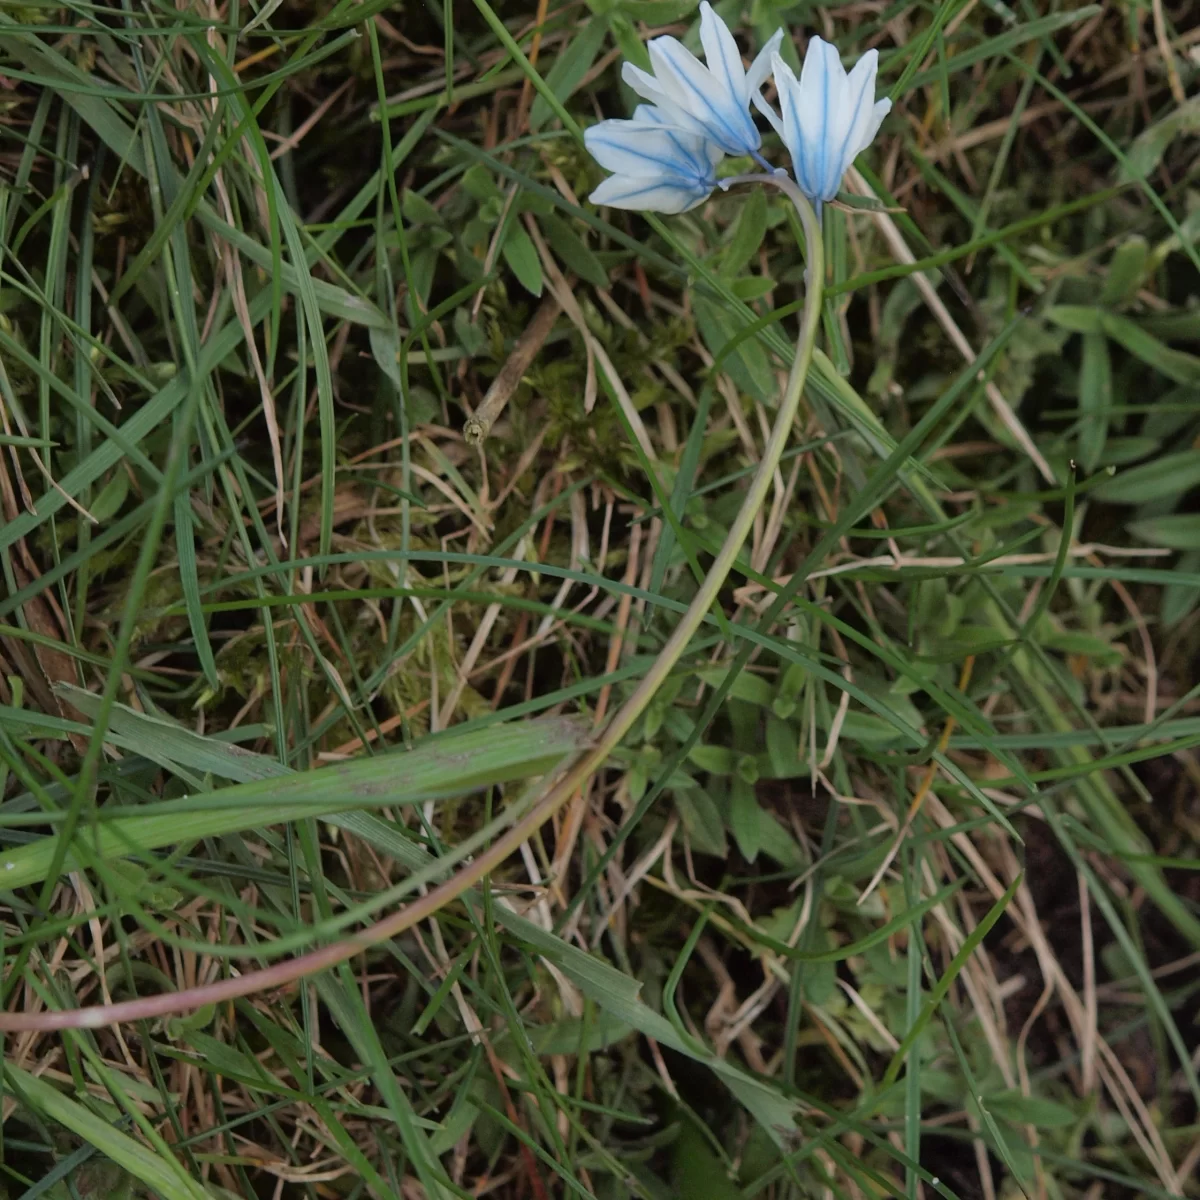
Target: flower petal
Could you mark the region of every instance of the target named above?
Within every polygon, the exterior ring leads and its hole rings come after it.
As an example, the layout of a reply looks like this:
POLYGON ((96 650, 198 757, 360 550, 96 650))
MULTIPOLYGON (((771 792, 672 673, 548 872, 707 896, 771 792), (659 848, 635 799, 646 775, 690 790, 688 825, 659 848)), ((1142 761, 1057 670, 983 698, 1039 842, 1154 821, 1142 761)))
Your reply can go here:
POLYGON ((647 124, 670 125, 671 123, 661 109, 653 105, 642 104, 637 106, 633 114, 632 120, 639 123, 647 124))
POLYGON ((875 103, 870 110, 870 119, 863 124, 862 135, 853 146, 853 152, 847 166, 861 153, 868 147, 875 137, 882 122, 891 110, 893 102, 889 97, 875 103))
POLYGON ((589 201, 596 205, 636 211, 655 211, 670 215, 684 212, 702 202, 712 190, 683 185, 676 178, 652 177, 634 178, 615 175, 600 184, 589 197, 589 201))
POLYGON ((818 128, 814 120, 813 135, 808 139, 815 194, 824 201, 836 195, 841 176, 841 150, 852 116, 847 110, 847 77, 836 46, 815 37, 807 52, 800 88, 803 93, 809 60, 814 59, 820 63, 819 84, 822 121, 818 128))
POLYGON ((657 80, 650 74, 630 62, 626 61, 622 66, 622 79, 636 94, 656 105, 660 105, 666 97, 657 80))
POLYGON ((727 25, 713 10, 707 0, 701 0, 700 40, 704 50, 707 67, 717 82, 731 98, 741 98, 744 106, 749 101, 745 93, 746 74, 737 45, 727 25))
MULTIPOLYGON (((799 184, 811 197, 819 194, 823 177, 822 147, 828 118, 828 90, 826 60, 820 49, 824 44, 819 38, 814 38, 810 43, 803 62, 799 81, 790 98, 791 118, 798 159, 795 163, 799 184)), ((785 112, 784 120, 786 127, 789 114, 785 112)))
POLYGON ((728 94, 720 80, 704 67, 674 38, 665 36, 649 41, 648 47, 657 82, 674 105, 685 110, 702 129, 729 154, 744 154, 757 149, 762 143, 742 98, 728 94))
POLYGON ((752 94, 753 103, 762 115, 766 117, 779 137, 784 140, 784 126, 782 121, 763 97, 761 92, 757 91, 752 94))
POLYGON ((706 143, 702 139, 667 125, 618 120, 607 120, 585 130, 585 146, 600 165, 613 172, 637 178, 677 176, 689 183, 712 176, 712 166, 703 149, 706 143))
POLYGON ((708 127, 691 114, 686 94, 683 94, 683 104, 679 103, 677 97, 682 94, 675 86, 664 86, 661 80, 626 61, 622 69, 622 78, 639 96, 651 101, 661 114, 665 121, 699 136, 708 136, 708 127))
POLYGON ((857 155, 870 141, 878 127, 877 121, 864 141, 864 135, 872 124, 878 57, 877 50, 870 50, 860 59, 847 78, 844 119, 838 122, 837 158, 839 163, 837 179, 834 184, 835 190, 840 184, 841 177, 857 155))
POLYGON ((753 98, 762 87, 771 71, 772 57, 781 45, 784 34, 782 27, 776 31, 763 47, 755 58, 747 72, 745 84, 748 95, 753 98))
POLYGON ((781 136, 792 159, 796 180, 802 191, 811 197, 814 193, 809 183, 809 175, 806 169, 806 127, 801 115, 800 96, 800 85, 790 67, 776 52, 772 57, 773 72, 778 92, 782 119, 781 136))
MULTIPOLYGON (((847 76, 835 47, 814 36, 808 46, 799 82, 777 52, 772 59, 782 116, 782 135, 793 161, 797 183, 820 211, 820 204, 836 197, 843 176, 858 154, 868 146, 891 107, 891 100, 874 101, 878 54, 873 50, 866 53, 847 76)), ((757 106, 771 118, 772 114, 762 102, 757 106)))

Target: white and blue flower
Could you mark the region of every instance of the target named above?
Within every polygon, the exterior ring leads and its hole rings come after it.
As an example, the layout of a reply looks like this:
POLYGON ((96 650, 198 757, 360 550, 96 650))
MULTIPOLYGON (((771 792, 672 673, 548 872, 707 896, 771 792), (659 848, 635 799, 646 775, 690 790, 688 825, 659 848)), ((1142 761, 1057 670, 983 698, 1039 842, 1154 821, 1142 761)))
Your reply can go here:
POLYGON ((776 32, 746 71, 734 39, 727 26, 706 0, 701 5, 700 37, 707 65, 702 65, 678 40, 667 35, 653 39, 648 43, 653 75, 628 62, 624 64, 622 78, 636 93, 656 106, 665 121, 687 132, 707 138, 728 155, 756 154, 761 145, 761 136, 748 109, 770 72, 772 55, 781 42, 783 30, 776 32))
POLYGON ((772 66, 782 114, 782 121, 756 92, 755 102, 780 135, 792 159, 797 185, 813 202, 819 216, 822 203, 835 199, 843 176, 856 157, 870 144, 891 107, 891 99, 875 100, 875 85, 879 52, 870 49, 847 75, 835 46, 815 36, 808 45, 799 81, 777 52, 773 55, 772 66))
POLYGON ((680 214, 702 203, 716 187, 716 168, 723 157, 723 149, 702 135, 672 125, 663 113, 648 105, 640 105, 631 120, 606 120, 584 131, 585 146, 600 165, 613 172, 588 198, 593 204, 633 210, 680 214))

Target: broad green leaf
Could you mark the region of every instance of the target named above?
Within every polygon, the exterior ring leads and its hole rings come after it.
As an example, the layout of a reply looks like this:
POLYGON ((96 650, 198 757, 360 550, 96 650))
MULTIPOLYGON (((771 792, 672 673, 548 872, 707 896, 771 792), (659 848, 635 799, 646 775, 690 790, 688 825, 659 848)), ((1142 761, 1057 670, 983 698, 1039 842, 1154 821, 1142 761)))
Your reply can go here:
POLYGON ((524 288, 535 296, 541 296, 543 288, 543 278, 541 264, 532 241, 523 228, 514 224, 507 233, 502 249, 503 257, 524 288))
MULTIPOLYGON (((1194 583, 1182 582, 1167 583, 1162 595, 1160 615, 1162 621, 1168 628, 1173 627, 1195 610, 1197 604, 1200 600, 1200 587, 1194 583)), ((1180 574, 1194 577, 1200 573, 1200 549, 1183 553, 1179 559, 1177 569, 1180 574)))
POLYGON ((1147 414, 1141 426, 1141 433, 1159 441, 1167 441, 1193 423, 1200 415, 1200 388, 1187 385, 1177 385, 1146 407, 1147 414))
POLYGON ((620 10, 636 21, 640 21, 652 26, 679 22, 695 13, 698 6, 698 0, 620 0, 619 6, 620 10))
POLYGON ((968 656, 985 654, 1001 648, 1011 641, 1010 636, 1003 631, 990 626, 959 623, 952 636, 930 639, 930 650, 923 656, 937 661, 958 661, 968 656))
POLYGON ((1120 664, 1124 660, 1121 651, 1110 642, 1100 637, 1080 631, 1050 632, 1037 640, 1051 650, 1073 655, 1081 655, 1092 659, 1102 666, 1112 667, 1120 664))
POLYGON ((1200 515, 1186 514, 1172 514, 1164 516, 1148 518, 1130 523, 1128 529, 1132 535, 1155 546, 1178 550, 1200 550, 1200 515))
POLYGON ((755 258, 765 236, 767 228, 767 199, 763 189, 759 188, 749 193, 743 203, 731 238, 721 258, 720 271, 726 278, 734 279, 755 258))
POLYGON ((1160 442, 1160 438, 1143 435, 1117 437, 1110 437, 1105 447, 1105 462, 1117 466, 1144 458, 1158 449, 1160 442))
POLYGON ((503 202, 503 193, 497 185, 492 173, 484 163, 475 163, 463 173, 461 183, 467 194, 482 204, 488 201, 503 202))
POLYGON ((766 824, 760 818, 762 814, 756 795, 754 787, 735 775, 729 790, 729 825, 739 851, 748 863, 754 863, 763 845, 763 837, 767 833, 766 824))
POLYGON ((1097 332, 1085 332, 1082 341, 1082 358, 1079 383, 1079 407, 1082 418, 1079 435, 1079 450, 1083 471, 1089 474, 1095 471, 1102 462, 1109 429, 1109 413, 1112 403, 1112 372, 1108 341, 1104 334, 1097 332))
POLYGON ((765 809, 758 800, 753 787, 735 776, 730 785, 730 827, 740 852, 751 863, 761 852, 784 867, 799 867, 805 865, 807 859, 791 834, 774 814, 765 809))
POLYGON ((809 766, 800 759, 799 728, 770 711, 766 720, 766 757, 769 769, 765 774, 772 778, 784 779, 809 774, 809 766))
POLYGON ((1060 327, 1074 332, 1087 333, 1098 333, 1102 330, 1103 311, 1095 307, 1078 305, 1053 305, 1046 309, 1046 317, 1052 322, 1060 327))
MULTIPOLYGON (((775 400, 775 381, 765 352, 758 341, 745 341, 721 361, 721 366, 741 389, 759 400, 766 402, 775 400)), ((730 315, 723 307, 697 293, 692 300, 697 323, 704 341, 711 354, 717 359, 736 334, 737 329, 730 315)))
MULTIPOLYGON (((607 22, 602 16, 593 16, 557 57, 545 76, 545 82, 556 97, 564 102, 576 91, 592 66, 604 42, 607 31, 607 22)), ((553 111, 544 97, 539 94, 535 99, 530 110, 529 127, 531 132, 536 132, 553 116, 553 111)))
POLYGON ((1148 462, 1121 472, 1092 489, 1093 498, 1114 503, 1129 504, 1141 504, 1149 501, 1170 499, 1200 484, 1200 450, 1190 449, 1174 454, 1165 455, 1148 462))
POLYGON ((725 1165, 690 1119, 685 1119, 672 1149, 672 1177, 675 1196, 680 1200, 740 1200, 743 1193, 731 1178, 725 1165))
POLYGON ((614 11, 609 18, 609 29, 614 40, 621 50, 624 59, 644 70, 649 70, 651 66, 648 51, 633 22, 624 12, 614 11))
POLYGON ((1126 180, 1144 178, 1155 171, 1172 142, 1182 134, 1193 134, 1200 131, 1200 96, 1193 96, 1140 134, 1127 152, 1126 161, 1121 170, 1121 179, 1126 180))
POLYGON ((593 253, 568 222, 556 216, 549 215, 538 218, 538 224, 550 246, 563 265, 582 279, 598 287, 607 288, 610 282, 607 272, 593 253))
MULTIPOLYGON (((748 702, 759 707, 769 707, 774 699, 774 690, 771 684, 761 676, 751 671, 739 673, 729 692, 730 697, 748 702)), ((696 674, 707 686, 717 686, 723 678, 724 672, 723 667, 708 667, 697 670, 696 674)))
POLYGON ((103 523, 112 519, 120 509, 129 493, 129 474, 123 470, 118 470, 90 505, 89 510, 98 523, 103 523))
POLYGON ((1009 1177, 1028 1185, 1033 1180, 1034 1168, 1032 1152, 1020 1133, 1007 1125, 999 1126, 986 1105, 968 1104, 969 1108, 976 1108, 984 1126, 984 1139, 1006 1167, 1009 1177))
MULTIPOLYGON (((232 743, 200 735, 167 718, 137 711, 118 702, 113 707, 109 720, 107 740, 173 772, 180 767, 203 775, 207 774, 236 782, 246 782, 292 775, 293 771, 276 760, 244 749, 232 743)), ((100 696, 68 684, 58 684, 55 689, 56 693, 87 717, 95 717, 100 708, 100 696)))
POLYGON ((594 1053, 622 1040, 632 1032, 632 1027, 625 1023, 617 1021, 609 1014, 602 1011, 587 1023, 578 1018, 563 1018, 547 1025, 529 1027, 528 1034, 535 1053, 542 1056, 563 1055, 573 1055, 581 1052, 594 1053))
POLYGON ((1115 251, 1110 262, 1107 275, 1100 299, 1101 305, 1118 306, 1133 297, 1145 273, 1149 249, 1146 239, 1140 235, 1135 234, 1127 237, 1115 251))
POLYGON ((743 277, 731 280, 729 285, 732 292, 740 299, 747 302, 751 302, 760 298, 772 290, 776 285, 776 280, 766 276, 757 275, 743 277))
POLYGON ((417 191, 410 187, 405 190, 401 198, 401 210, 405 220, 414 225, 435 225, 439 226, 443 223, 441 215, 437 209, 417 191))
POLYGON ((398 331, 394 328, 383 329, 372 327, 368 331, 368 340, 373 359, 380 370, 394 386, 398 394, 403 394, 404 386, 399 364, 400 346, 398 331))
POLYGON ((708 790, 701 787, 675 788, 675 803, 694 850, 724 858, 727 854, 727 845, 724 822, 708 790))
POLYGON ((688 759, 702 770, 710 773, 723 776, 732 774, 734 768, 735 756, 733 751, 726 747, 703 743, 698 743, 689 750, 688 759))
POLYGON ((1082 1119, 1073 1109, 1056 1101, 1037 1096, 1025 1097, 1018 1091, 1006 1091, 984 1097, 984 1105, 993 1115, 1016 1124, 1030 1124, 1041 1129, 1064 1128, 1078 1123, 1082 1119))
MULTIPOLYGON (((112 859, 204 838, 306 818, 321 818, 357 810, 420 803, 544 773, 585 743, 582 726, 561 717, 501 725, 424 740, 410 751, 397 751, 278 778, 260 779, 211 792, 138 806, 131 815, 106 809, 104 820, 80 829, 90 853, 112 859)), ((43 880, 55 857, 55 838, 47 836, 2 854, 4 888, 13 889, 43 880)), ((77 870, 81 863, 73 850, 67 856, 62 870, 77 870)))
POLYGON ((1164 343, 1128 319, 1112 313, 1104 312, 1101 319, 1102 330, 1113 340, 1119 343, 1133 355, 1167 377, 1181 384, 1200 385, 1200 357, 1167 347, 1164 343))
POLYGON ((201 1060, 201 1069, 217 1073, 232 1081, 237 1081, 264 1092, 288 1096, 300 1100, 304 1094, 284 1086, 253 1057, 234 1047, 200 1030, 189 1030, 183 1033, 182 1041, 192 1049, 201 1060))

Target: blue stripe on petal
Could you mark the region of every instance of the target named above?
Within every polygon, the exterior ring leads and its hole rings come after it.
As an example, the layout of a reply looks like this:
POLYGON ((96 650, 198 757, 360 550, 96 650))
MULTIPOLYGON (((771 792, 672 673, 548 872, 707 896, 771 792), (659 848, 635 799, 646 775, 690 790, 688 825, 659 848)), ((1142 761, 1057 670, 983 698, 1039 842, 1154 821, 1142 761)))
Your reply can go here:
POLYGON ((773 56, 782 42, 784 31, 780 28, 768 40, 755 58, 746 74, 746 90, 752 96, 762 88, 770 71, 773 56))
POLYGON ((657 211, 671 215, 685 211, 706 198, 711 190, 682 186, 671 180, 662 178, 630 179, 615 175, 601 184, 589 197, 589 201, 595 204, 636 211, 657 211))
POLYGON ((688 164, 694 177, 698 179, 706 175, 706 164, 701 161, 698 150, 703 143, 700 139, 688 139, 694 144, 690 148, 685 145, 685 136, 670 128, 664 130, 667 137, 679 152, 680 159, 688 164))
POLYGON ((797 126, 801 128, 806 189, 811 196, 820 196, 824 175, 824 151, 828 121, 829 75, 824 49, 826 44, 822 39, 814 37, 806 53, 800 91, 797 95, 797 126), (811 61, 811 81, 808 89, 813 105, 811 115, 802 111, 800 101, 810 97, 802 96, 811 61))
POLYGON ((712 138, 728 152, 735 154, 749 153, 751 149, 757 149, 761 141, 748 113, 730 103, 732 97, 722 96, 724 112, 716 102, 717 98, 706 94, 704 84, 711 80, 713 92, 721 92, 718 80, 674 39, 663 37, 649 43, 652 59, 657 51, 677 88, 691 99, 690 110, 694 118, 707 128, 712 138))
POLYGON ((700 7, 701 14, 700 35, 708 68, 716 78, 722 81, 730 97, 741 98, 745 83, 745 71, 735 42, 726 24, 712 9, 707 0, 702 0, 700 7))
POLYGON ((687 179, 696 179, 708 173, 698 154, 698 139, 667 126, 614 120, 603 122, 585 131, 585 146, 600 165, 611 171, 636 177, 675 174, 687 179))
POLYGON ((819 195, 824 198, 825 183, 828 169, 829 141, 831 118, 830 112, 832 84, 832 72, 827 63, 823 76, 821 122, 818 128, 814 156, 814 165, 815 181, 819 195))
POLYGON ((832 199, 840 186, 842 177, 856 156, 856 150, 853 139, 865 123, 859 120, 864 115, 863 111, 864 107, 869 108, 873 105, 875 71, 863 71, 856 93, 847 97, 847 101, 850 106, 850 116, 845 135, 837 151, 837 178, 832 183, 832 195, 826 197, 832 199))

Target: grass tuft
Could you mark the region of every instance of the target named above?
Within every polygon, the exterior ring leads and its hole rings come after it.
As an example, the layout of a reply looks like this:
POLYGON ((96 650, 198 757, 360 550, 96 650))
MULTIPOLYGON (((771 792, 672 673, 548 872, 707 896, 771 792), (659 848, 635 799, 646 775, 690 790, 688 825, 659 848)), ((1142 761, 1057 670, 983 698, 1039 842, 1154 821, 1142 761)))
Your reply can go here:
POLYGON ((1200 1107, 1194 1032, 1200 983, 1200 690, 1193 670, 1200 647, 1200 343, 1194 20, 1186 4, 718 4, 746 50, 785 24, 790 63, 816 32, 851 56, 876 47, 893 112, 825 215, 821 331, 790 436, 726 581, 721 551, 770 449, 806 291, 799 225, 780 197, 734 188, 681 217, 646 218, 586 202, 602 174, 581 145, 586 126, 632 108, 618 68, 665 31, 696 45, 694 0, 400 6, 344 0, 176 5, 126 2, 0 5, 0 1031, 0 1196, 53 1197, 699 1200, 1122 1198, 1196 1195, 1200 1107), (668 671, 658 655, 711 594, 716 598, 668 671), (650 693, 617 747, 593 770, 596 744, 650 693))

